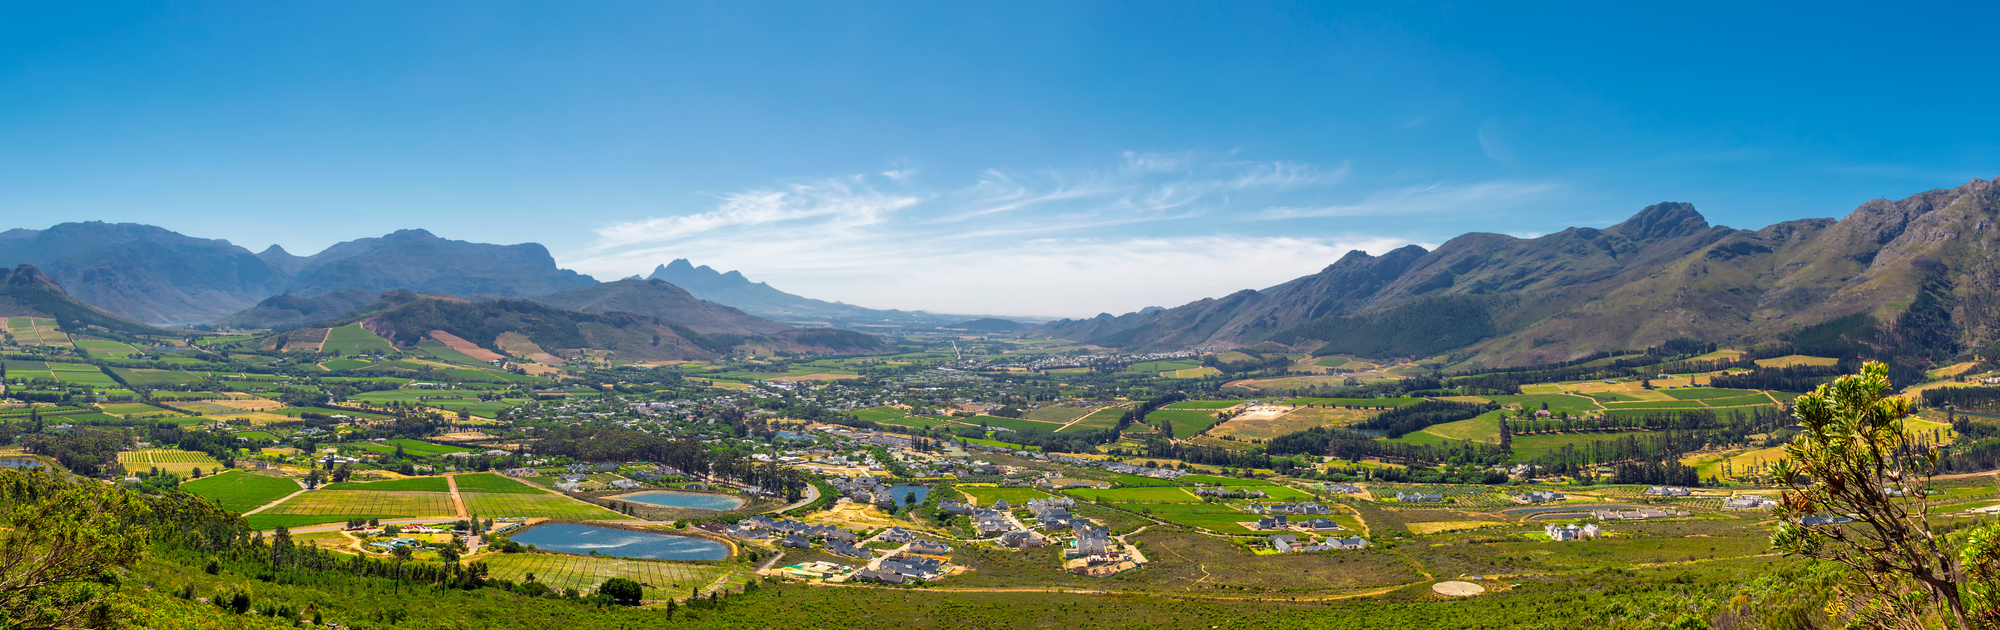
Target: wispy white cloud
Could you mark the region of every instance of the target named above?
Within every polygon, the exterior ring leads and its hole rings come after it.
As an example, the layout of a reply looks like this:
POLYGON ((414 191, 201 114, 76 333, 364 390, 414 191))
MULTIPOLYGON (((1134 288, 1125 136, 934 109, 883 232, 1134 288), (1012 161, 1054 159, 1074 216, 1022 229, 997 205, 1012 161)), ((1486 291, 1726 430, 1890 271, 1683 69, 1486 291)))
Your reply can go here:
POLYGON ((1251 161, 1229 154, 1131 152, 1096 168, 1030 171, 986 170, 954 188, 925 187, 909 169, 781 185, 719 195, 709 208, 600 226, 593 244, 560 257, 562 265, 601 277, 626 277, 678 257, 733 270, 797 294, 875 307, 1012 315, 1088 316, 1101 311, 1123 312, 1151 305, 1169 306, 1244 289, 1265 287, 1320 270, 1354 248, 1378 254, 1411 243, 1410 238, 1316 224, 1307 229, 1271 220, 1417 213, 1520 205, 1555 193, 1556 185, 1516 182, 1444 183, 1372 193, 1354 189, 1354 164, 1344 162, 1332 168, 1294 161, 1251 161), (1344 197, 1358 199, 1347 203, 1297 203, 1344 197))
POLYGON ((1270 219, 1415 215, 1445 212, 1489 212, 1512 209, 1552 199, 1565 190, 1559 183, 1494 181, 1468 184, 1434 183, 1375 193, 1357 202, 1313 207, 1276 207, 1264 211, 1261 218, 1270 219))

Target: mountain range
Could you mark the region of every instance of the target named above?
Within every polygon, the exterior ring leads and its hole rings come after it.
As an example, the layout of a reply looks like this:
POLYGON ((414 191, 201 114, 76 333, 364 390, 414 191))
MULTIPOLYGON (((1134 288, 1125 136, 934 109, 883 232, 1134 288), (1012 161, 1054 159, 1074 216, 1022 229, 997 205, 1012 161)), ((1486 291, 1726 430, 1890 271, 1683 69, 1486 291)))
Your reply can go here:
POLYGON ((876 323, 903 324, 946 324, 966 320, 965 316, 942 315, 921 311, 873 309, 803 297, 782 291, 762 282, 753 282, 738 271, 719 272, 706 265, 696 266, 686 259, 677 259, 667 264, 658 266, 646 279, 666 281, 701 299, 733 306, 764 317, 790 321, 815 321, 850 324, 876 323))
POLYGON ((1924 345, 1939 351, 1987 347, 2000 338, 2000 298, 1991 290, 2000 279, 2000 185, 1976 179, 1962 186, 1862 204, 1842 219, 1801 219, 1750 231, 1712 225, 1689 203, 1661 203, 1607 229, 1573 228, 1533 239, 1478 232, 1455 237, 1432 251, 1412 245, 1376 256, 1353 251, 1317 273, 1261 290, 1245 290, 1176 307, 1049 322, 1027 333, 1134 350, 1246 346, 1269 342, 1323 354, 1351 354, 1381 358, 1445 355, 1489 365, 1513 365, 1567 359, 1592 352, 1642 348, 1675 339, 1732 342, 1782 339, 1812 325, 1857 317, 1847 336, 1861 344, 1925 340, 1924 345))
POLYGON ((526 298, 597 284, 591 277, 558 268, 546 249, 539 244, 492 245, 442 239, 422 230, 401 230, 382 237, 347 241, 308 257, 294 256, 275 245, 258 254, 225 241, 194 238, 149 225, 86 222, 60 224, 44 230, 15 229, 0 233, 0 265, 32 264, 45 272, 77 298, 130 320, 158 323, 210 322, 252 307, 265 298, 280 295, 311 297, 349 288, 379 292, 398 289, 459 295, 483 294, 526 298))
MULTIPOLYGON (((586 349, 630 360, 710 360, 746 346, 781 351, 812 353, 863 353, 884 351, 890 347, 882 339, 852 331, 829 329, 799 329, 763 320, 712 304, 682 307, 710 311, 714 318, 697 319, 692 325, 644 313, 619 311, 579 312, 532 301, 509 298, 478 300, 393 290, 377 301, 339 319, 317 325, 325 328, 355 323, 401 346, 409 347, 444 333, 498 353, 519 356, 572 356, 586 349)), ((678 292, 671 285, 653 286, 641 281, 615 282, 607 293, 678 292)), ((647 298, 628 297, 619 301, 638 304, 647 298)))

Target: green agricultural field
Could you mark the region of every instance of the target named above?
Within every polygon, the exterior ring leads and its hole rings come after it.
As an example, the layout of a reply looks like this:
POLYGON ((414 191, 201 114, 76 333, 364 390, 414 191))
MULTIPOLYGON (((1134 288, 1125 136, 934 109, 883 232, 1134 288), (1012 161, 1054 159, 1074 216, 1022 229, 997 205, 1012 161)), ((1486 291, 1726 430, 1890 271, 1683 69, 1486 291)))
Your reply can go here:
POLYGON ((461 492, 460 496, 468 511, 481 517, 536 517, 571 520, 622 520, 630 518, 605 508, 566 497, 542 492, 531 494, 491 492, 461 492))
POLYGON ((1045 422, 1068 423, 1090 413, 1090 409, 1074 407, 1044 407, 1030 412, 1023 417, 1027 419, 1045 422))
POLYGON ((492 473, 459 474, 453 478, 461 493, 541 494, 545 494, 544 491, 511 478, 492 473))
POLYGON ((1221 533, 1241 535, 1259 533, 1238 523, 1255 522, 1263 517, 1238 511, 1221 504, 1118 504, 1118 508, 1149 515, 1163 520, 1221 533), (1178 511, 1173 508, 1188 507, 1190 511, 1178 511))
POLYGON ((357 359, 333 359, 318 364, 324 368, 331 371, 342 371, 359 369, 373 364, 369 361, 357 359))
POLYGON ((47 364, 48 369, 54 372, 100 372, 99 368, 93 365, 83 364, 61 363, 52 362, 47 364))
POLYGON ((251 529, 260 530, 270 530, 280 526, 291 528, 332 523, 342 523, 351 519, 382 519, 405 518, 411 516, 402 514, 376 514, 356 513, 334 514, 281 514, 268 511, 244 516, 245 520, 251 529))
POLYGON ((1711 407, 1730 407, 1754 405, 1771 405, 1775 404, 1772 398, 1763 394, 1725 398, 1714 398, 1704 399, 1700 401, 1711 407))
POLYGON ((1115 428, 1120 418, 1130 410, 1118 408, 1109 408, 1094 412, 1069 426, 1068 431, 1097 430, 1115 428))
POLYGON ((969 438, 960 437, 956 439, 970 443, 979 444, 996 447, 1020 450, 1039 451, 1040 447, 1031 446, 991 439, 969 438))
POLYGON ((1185 439, 1195 435, 1215 425, 1219 421, 1212 412, 1189 410, 1168 410, 1153 411, 1147 417, 1147 423, 1157 426, 1162 422, 1171 422, 1174 437, 1185 439))
POLYGON ((441 455, 450 453, 473 452, 475 449, 470 449, 427 442, 411 439, 394 439, 387 442, 391 447, 400 446, 409 453, 432 455, 441 455))
POLYGON ((129 345, 117 341, 95 340, 79 340, 74 342, 75 346, 85 351, 93 358, 101 359, 108 358, 121 358, 144 354, 140 351, 129 345))
POLYGON ((474 358, 433 339, 425 338, 418 343, 418 349, 443 361, 456 364, 483 367, 491 365, 487 363, 474 358))
POLYGON ((902 416, 897 417, 872 420, 878 424, 893 427, 916 428, 925 429, 938 426, 946 426, 953 425, 952 421, 930 416, 902 416))
POLYGON ((1182 409, 1201 410, 1225 409, 1242 404, 1242 400, 1203 400, 1201 401, 1184 401, 1170 404, 1164 407, 1165 409, 1176 410, 1182 409))
POLYGON ((356 324, 352 324, 331 329, 320 351, 329 353, 336 351, 346 354, 355 354, 375 352, 393 352, 395 347, 390 342, 356 324))
POLYGON ((127 383, 135 387, 153 385, 173 385, 198 382, 204 378, 204 374, 175 370, 143 369, 136 369, 114 368, 114 372, 127 383))
POLYGON ((349 482, 333 483, 323 486, 324 490, 359 492, 421 492, 444 493, 449 491, 449 485, 444 477, 432 476, 434 477, 414 477, 394 480, 370 482, 349 482))
POLYGON ((1053 432, 1063 427, 1062 423, 1040 422, 1024 419, 1005 418, 990 416, 977 416, 969 418, 957 418, 956 421, 971 425, 983 425, 991 427, 1002 427, 1016 431, 1030 431, 1053 432))
POLYGON ((220 471, 221 465, 205 453, 175 450, 158 449, 124 451, 118 454, 118 461, 130 472, 145 471, 153 468, 187 477, 195 467, 207 472, 220 471))
POLYGON ((1698 388, 1683 388, 1663 390, 1658 390, 1677 400, 1698 400, 1728 398, 1736 398, 1758 394, 1758 392, 1750 390, 1724 389, 1702 387, 1698 388))
POLYGON ((1567 411, 1574 415, 1599 409, 1596 401, 1588 397, 1563 394, 1529 394, 1527 395, 1493 396, 1486 397, 1498 403, 1519 405, 1525 409, 1540 409, 1542 404, 1547 404, 1550 411, 1558 413, 1567 411))
POLYGON ((307 492, 268 509, 260 514, 326 517, 322 522, 335 522, 358 516, 432 517, 456 515, 456 509, 448 492, 409 492, 341 490, 328 486, 321 489, 307 492))
POLYGON ((175 412, 141 403, 112 403, 99 405, 100 409, 107 414, 144 416, 148 414, 160 414, 179 415, 175 412))
POLYGON ((1201 367, 1199 364, 1173 361, 1147 361, 1133 364, 1122 371, 1129 373, 1147 373, 1168 372, 1201 367))
POLYGON ((554 553, 534 552, 483 557, 492 578, 523 582, 531 573, 536 581, 558 591, 574 589, 580 592, 591 592, 610 578, 625 578, 646 585, 644 599, 656 601, 687 596, 691 589, 706 587, 731 570, 711 565, 554 553))
POLYGON ((1330 368, 1337 368, 1346 365, 1352 360, 1344 357, 1327 357, 1315 361, 1313 365, 1330 368))
POLYGON ((1250 479, 1210 475, 1186 475, 1173 480, 1178 485, 1191 485, 1202 484, 1216 486, 1272 486, 1277 484, 1268 480, 1250 479))
POLYGON ((115 388, 121 386, 111 377, 92 367, 92 371, 59 371, 53 372, 54 378, 67 385, 86 385, 101 388, 115 388))
POLYGON ((1594 400, 1603 403, 1629 401, 1638 401, 1639 399, 1630 395, 1614 392, 1595 392, 1587 395, 1594 400))
POLYGON ((1503 411, 1492 411, 1470 419, 1430 426, 1418 432, 1434 435, 1446 440, 1468 440, 1489 443, 1498 443, 1500 419, 1503 411))
POLYGON ((1052 498, 1049 494, 1036 489, 1012 487, 968 487, 960 486, 955 488, 980 506, 988 506, 997 500, 1005 500, 1012 506, 1018 507, 1024 505, 1029 499, 1045 499, 1052 498))
POLYGON ((1515 461, 1528 461, 1545 454, 1560 450, 1565 444, 1572 444, 1579 449, 1587 448, 1590 443, 1601 441, 1615 441, 1628 436, 1646 437, 1652 434, 1645 432, 1606 432, 1604 433, 1582 433, 1527 435, 1516 435, 1511 437, 1511 445, 1515 461))
POLYGON ((293 480, 240 471, 230 471, 187 481, 181 484, 180 489, 212 500, 228 511, 239 513, 257 508, 302 490, 301 486, 293 480))
POLYGON ((1651 401, 1608 403, 1602 405, 1607 409, 1615 410, 1626 409, 1669 409, 1692 408, 1703 408, 1708 406, 1697 400, 1676 400, 1672 401, 1651 401))
POLYGON ((1149 488, 1079 489, 1067 491, 1080 499, 1094 502, 1100 500, 1110 503, 1198 503, 1203 502, 1190 492, 1181 488, 1169 487, 1149 488))

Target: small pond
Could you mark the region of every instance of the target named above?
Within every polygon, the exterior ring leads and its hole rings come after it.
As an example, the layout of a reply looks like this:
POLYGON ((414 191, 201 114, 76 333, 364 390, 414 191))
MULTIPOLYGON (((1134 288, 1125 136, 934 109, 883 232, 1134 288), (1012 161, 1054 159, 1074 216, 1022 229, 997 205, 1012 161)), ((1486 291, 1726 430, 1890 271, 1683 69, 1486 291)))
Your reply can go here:
POLYGON ((32 459, 24 459, 0 458, 0 468, 34 468, 43 466, 40 461, 32 459))
POLYGON ((890 490, 898 508, 907 506, 906 498, 910 493, 915 492, 915 503, 921 503, 926 500, 930 491, 929 487, 919 486, 892 486, 890 490))
POLYGON ((660 533, 644 532, 581 524, 556 523, 536 526, 512 535, 511 539, 517 543, 534 545, 543 550, 583 555, 594 551, 602 555, 633 558, 673 560, 721 560, 729 556, 726 544, 707 539, 660 533))
POLYGON ((745 502, 740 498, 723 495, 683 492, 659 491, 649 491, 614 497, 615 500, 662 507, 712 510, 723 511, 731 510, 741 507, 745 502))

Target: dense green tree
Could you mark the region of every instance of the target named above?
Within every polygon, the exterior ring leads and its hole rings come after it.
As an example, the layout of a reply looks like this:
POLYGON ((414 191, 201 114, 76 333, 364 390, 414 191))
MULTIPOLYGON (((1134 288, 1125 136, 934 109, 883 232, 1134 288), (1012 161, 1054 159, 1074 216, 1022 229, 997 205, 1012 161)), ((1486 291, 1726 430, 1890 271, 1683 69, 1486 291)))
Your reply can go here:
POLYGON ((0 471, 0 616, 4 616, 6 627, 25 630, 107 626, 117 614, 109 599, 116 592, 114 570, 138 562, 151 540, 150 529, 135 524, 148 510, 139 497, 121 488, 93 483, 72 483, 49 471, 0 471))

